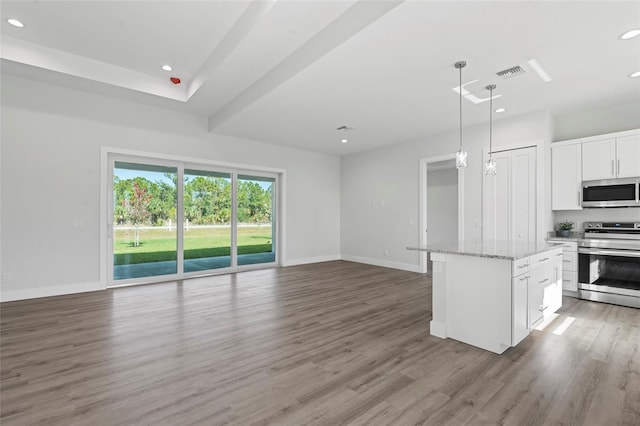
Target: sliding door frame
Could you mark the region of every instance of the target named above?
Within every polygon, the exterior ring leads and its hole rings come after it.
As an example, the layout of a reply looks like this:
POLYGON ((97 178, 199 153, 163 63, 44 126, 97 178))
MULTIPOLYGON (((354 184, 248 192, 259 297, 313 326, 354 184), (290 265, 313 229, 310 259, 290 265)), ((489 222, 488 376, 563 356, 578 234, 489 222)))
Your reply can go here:
POLYGON ((286 171, 283 169, 225 162, 209 161, 205 159, 146 152, 110 147, 101 147, 100 221, 100 282, 104 288, 172 281, 201 276, 217 275, 245 270, 269 268, 285 264, 286 254, 285 228, 286 218, 286 171), (184 273, 183 226, 177 226, 177 274, 114 281, 113 276, 113 171, 114 161, 138 162, 145 164, 152 164, 174 166, 178 168, 176 224, 183 223, 183 199, 184 185, 183 178, 185 168, 194 169, 213 170, 232 174, 232 199, 237 200, 237 174, 244 174, 274 178, 273 198, 276 209, 275 216, 275 224, 272 218, 272 224, 275 233, 272 240, 275 247, 275 262, 237 266, 237 203, 232 203, 231 240, 231 267, 184 273))

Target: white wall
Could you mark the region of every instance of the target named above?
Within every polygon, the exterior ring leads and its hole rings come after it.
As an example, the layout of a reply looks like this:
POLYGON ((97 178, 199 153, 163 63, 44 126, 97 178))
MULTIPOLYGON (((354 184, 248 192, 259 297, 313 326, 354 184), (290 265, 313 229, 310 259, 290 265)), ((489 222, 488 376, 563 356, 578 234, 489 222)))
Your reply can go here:
POLYGON ((636 129, 640 128, 640 102, 636 101, 598 107, 555 116, 554 119, 554 132, 553 141, 559 141, 621 131, 636 129))
POLYGON ((436 243, 444 241, 458 241, 458 172, 452 160, 452 167, 434 170, 427 169, 427 217, 428 243, 436 243))
MULTIPOLYGON (((419 162, 421 158, 441 156, 455 152, 458 147, 458 131, 453 131, 440 135, 430 136, 421 141, 409 142, 343 157, 341 164, 342 187, 341 200, 342 258, 404 269, 419 271, 419 254, 409 251, 405 247, 419 245, 419 162)), ((465 201, 464 209, 465 215, 464 231, 465 239, 481 239, 482 209, 482 148, 488 146, 488 125, 466 128, 464 144, 469 153, 469 167, 464 171, 465 201)), ((533 113, 494 121, 494 146, 503 146, 522 142, 541 141, 545 143, 545 154, 548 149, 552 123, 550 115, 545 110, 533 113)), ((547 215, 545 221, 551 230, 550 197, 545 197, 543 208, 547 215)), ((545 189, 549 187, 550 172, 548 168, 544 173, 545 189)))
POLYGON ((207 119, 89 93, 4 75, 2 79, 1 180, 1 257, 2 273, 11 273, 13 281, 1 283, 2 300, 93 290, 104 286, 99 281, 100 153, 103 146, 254 166, 286 169, 286 264, 302 263, 340 258, 340 161, 337 157, 207 133, 207 119), (74 221, 82 222, 85 229, 73 230, 74 221))

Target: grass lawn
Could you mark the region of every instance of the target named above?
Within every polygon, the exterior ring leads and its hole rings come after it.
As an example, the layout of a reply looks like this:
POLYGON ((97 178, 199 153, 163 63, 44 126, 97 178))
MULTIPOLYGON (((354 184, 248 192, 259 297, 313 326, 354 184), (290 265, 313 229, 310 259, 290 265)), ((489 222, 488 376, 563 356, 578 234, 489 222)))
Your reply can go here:
MULTIPOLYGON (((175 228, 171 231, 165 228, 145 229, 140 231, 140 244, 137 248, 133 246, 133 230, 115 229, 114 252, 114 265, 121 265, 176 260, 177 256, 176 252, 177 242, 175 228)), ((230 228, 192 228, 185 232, 184 248, 185 259, 195 259, 230 255, 230 228)), ((272 228, 268 225, 238 228, 238 254, 264 253, 272 251, 272 228)))

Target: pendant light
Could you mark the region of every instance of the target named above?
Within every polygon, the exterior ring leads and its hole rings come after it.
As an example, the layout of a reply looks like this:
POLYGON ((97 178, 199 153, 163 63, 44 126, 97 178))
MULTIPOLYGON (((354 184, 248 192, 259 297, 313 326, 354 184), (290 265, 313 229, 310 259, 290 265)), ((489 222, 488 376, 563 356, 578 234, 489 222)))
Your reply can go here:
POLYGON ((466 61, 460 61, 453 64, 459 71, 459 124, 460 147, 456 154, 456 167, 458 169, 467 167, 467 151, 463 149, 463 144, 462 131, 463 127, 462 120, 462 69, 467 65, 466 61))
POLYGON ((492 119, 493 109, 492 105, 493 95, 493 91, 496 87, 496 84, 486 86, 486 89, 490 91, 490 105, 489 136, 489 140, 490 144, 489 149, 489 159, 485 162, 484 167, 484 174, 488 176, 496 176, 496 163, 492 156, 492 119))

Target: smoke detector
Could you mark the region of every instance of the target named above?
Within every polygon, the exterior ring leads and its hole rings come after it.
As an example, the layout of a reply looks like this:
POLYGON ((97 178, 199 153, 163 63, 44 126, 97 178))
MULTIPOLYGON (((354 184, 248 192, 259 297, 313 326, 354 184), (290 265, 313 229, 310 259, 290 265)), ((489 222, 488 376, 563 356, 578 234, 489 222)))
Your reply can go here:
POLYGON ((495 74, 503 79, 507 79, 521 75, 525 73, 526 72, 523 68, 518 65, 498 72, 495 74))

